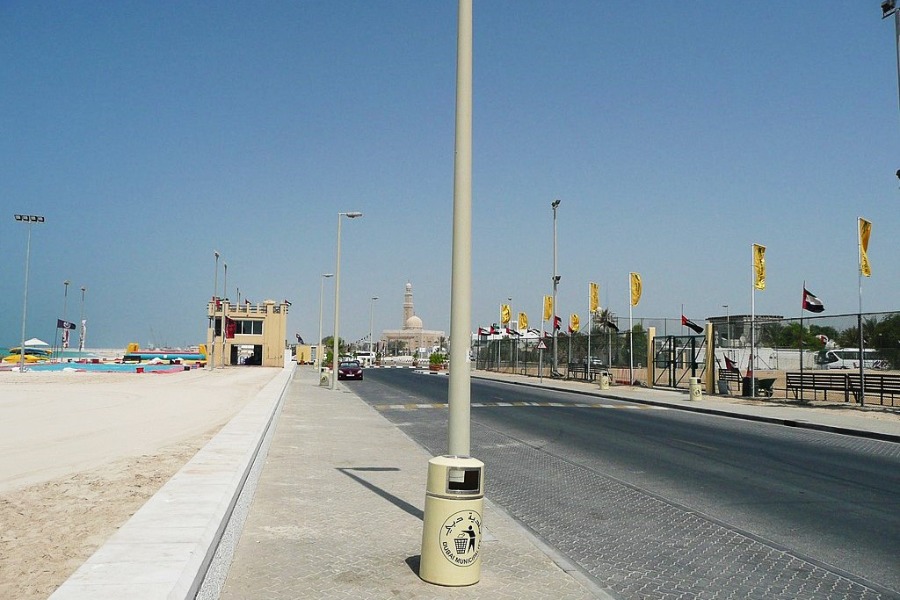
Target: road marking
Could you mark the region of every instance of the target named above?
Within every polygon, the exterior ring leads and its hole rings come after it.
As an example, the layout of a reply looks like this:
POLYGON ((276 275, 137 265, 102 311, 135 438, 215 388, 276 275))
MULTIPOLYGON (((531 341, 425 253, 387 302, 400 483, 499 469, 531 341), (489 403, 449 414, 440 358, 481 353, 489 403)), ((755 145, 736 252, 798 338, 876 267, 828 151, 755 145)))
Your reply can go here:
MULTIPOLYGON (((575 403, 541 402, 473 402, 469 405, 473 408, 520 407, 533 407, 542 408, 546 407, 559 408, 582 408, 628 410, 669 410, 668 407, 645 405, 618 405, 575 403)), ((448 404, 440 403, 406 403, 402 404, 376 404, 372 406, 378 411, 397 410, 405 411, 425 409, 446 409, 448 404)))

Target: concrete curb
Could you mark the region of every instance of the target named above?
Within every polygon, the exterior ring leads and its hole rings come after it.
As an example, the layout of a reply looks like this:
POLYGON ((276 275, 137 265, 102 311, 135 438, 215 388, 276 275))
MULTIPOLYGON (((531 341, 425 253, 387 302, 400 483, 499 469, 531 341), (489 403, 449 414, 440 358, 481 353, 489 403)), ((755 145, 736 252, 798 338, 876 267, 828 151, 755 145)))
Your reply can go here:
POLYGON ((102 598, 158 599, 192 599, 197 596, 260 453, 270 436, 294 369, 286 368, 263 387, 250 402, 62 585, 50 598, 54 600, 84 600, 102 598))

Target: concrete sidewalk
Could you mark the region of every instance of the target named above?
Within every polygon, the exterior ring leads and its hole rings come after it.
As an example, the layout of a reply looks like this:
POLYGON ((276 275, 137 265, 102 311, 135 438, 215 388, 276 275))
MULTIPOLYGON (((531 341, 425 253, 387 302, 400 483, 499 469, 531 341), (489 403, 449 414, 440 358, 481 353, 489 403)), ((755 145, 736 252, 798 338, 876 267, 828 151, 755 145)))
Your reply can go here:
POLYGON ((425 583, 418 576, 427 465, 431 456, 352 392, 352 385, 340 384, 338 393, 318 386, 313 370, 298 368, 288 391, 257 490, 220 597, 224 599, 376 598, 549 598, 571 599, 607 597, 577 570, 547 548, 487 500, 485 507, 481 581, 472 587, 450 588, 425 583))

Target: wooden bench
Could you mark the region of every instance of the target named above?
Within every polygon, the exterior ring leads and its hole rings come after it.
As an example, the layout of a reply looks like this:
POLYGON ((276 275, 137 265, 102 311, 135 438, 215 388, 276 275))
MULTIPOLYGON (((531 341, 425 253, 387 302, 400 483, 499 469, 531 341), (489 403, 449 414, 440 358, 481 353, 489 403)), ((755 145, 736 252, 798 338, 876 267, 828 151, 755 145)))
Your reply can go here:
POLYGON ((859 389, 858 380, 855 389, 851 386, 850 378, 848 373, 810 372, 786 373, 786 391, 793 391, 795 399, 798 399, 798 390, 813 390, 815 400, 817 391, 822 391, 826 400, 829 391, 842 393, 845 402, 849 402, 851 391, 857 398, 859 389))
POLYGON ((717 379, 726 382, 727 393, 731 394, 731 384, 733 383, 737 384, 738 391, 740 391, 743 378, 740 372, 731 370, 723 369, 719 368, 717 375, 717 379))
MULTIPOLYGON (((867 396, 876 394, 879 396, 880 404, 884 405, 884 399, 885 395, 890 395, 891 406, 894 406, 894 395, 900 395, 900 374, 872 373, 867 372, 865 375, 865 391, 867 396)), ((851 388, 858 391, 861 387, 860 382, 860 374, 857 372, 848 374, 851 388)))
POLYGON ((580 379, 593 381, 601 370, 606 370, 599 367, 592 366, 590 373, 590 378, 588 378, 588 372, 587 365, 583 363, 568 363, 566 377, 568 379, 580 379))

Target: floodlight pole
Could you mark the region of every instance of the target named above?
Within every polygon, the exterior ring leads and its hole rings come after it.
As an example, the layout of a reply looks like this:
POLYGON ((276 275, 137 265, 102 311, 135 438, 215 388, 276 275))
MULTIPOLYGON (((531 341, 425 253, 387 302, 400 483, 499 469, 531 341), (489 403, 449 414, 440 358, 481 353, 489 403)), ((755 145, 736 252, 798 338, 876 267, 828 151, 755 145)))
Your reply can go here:
POLYGON ((227 338, 227 263, 223 262, 223 286, 222 309, 221 334, 222 334, 222 346, 221 355, 222 368, 225 368, 226 364, 225 354, 227 338))
POLYGON ((25 371, 25 336, 26 332, 27 300, 30 253, 31 230, 34 223, 45 223, 45 217, 38 215, 25 215, 15 214, 14 216, 16 221, 27 223, 28 227, 25 262, 24 296, 23 303, 23 312, 21 334, 20 357, 20 372, 25 371))
POLYGON ((552 279, 553 301, 553 314, 551 315, 553 332, 552 361, 552 371, 551 376, 555 377, 558 372, 558 351, 557 334, 558 332, 556 319, 558 310, 557 305, 557 295, 558 285, 560 278, 557 274, 557 210, 560 203, 560 199, 556 199, 551 204, 553 211, 553 275, 552 279))
POLYGON ((214 292, 212 298, 211 328, 212 332, 209 354, 207 357, 207 367, 211 372, 215 367, 215 349, 216 343, 215 326, 218 291, 217 283, 218 269, 218 262, 220 255, 219 251, 214 251, 215 264, 214 285, 214 292))
POLYGON ((379 298, 374 296, 371 298, 370 317, 369 342, 369 349, 370 353, 373 352, 374 344, 373 334, 374 312, 375 301, 379 298))

